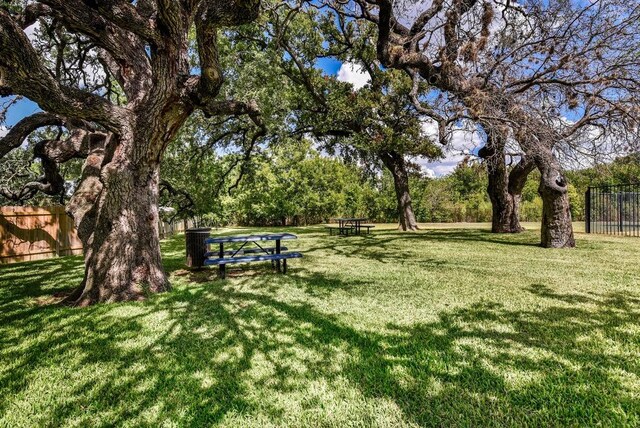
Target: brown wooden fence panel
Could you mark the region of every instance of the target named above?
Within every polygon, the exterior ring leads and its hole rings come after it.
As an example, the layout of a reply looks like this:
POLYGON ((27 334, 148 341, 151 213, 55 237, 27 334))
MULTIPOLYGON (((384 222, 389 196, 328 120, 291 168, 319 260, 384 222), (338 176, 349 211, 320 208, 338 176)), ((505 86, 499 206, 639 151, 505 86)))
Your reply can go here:
POLYGON ((38 260, 58 256, 82 254, 82 245, 77 235, 73 222, 66 214, 63 207, 0 207, 0 263, 9 263, 21 261, 38 260))
POLYGON ((161 221, 159 221, 159 235, 161 239, 164 239, 179 233, 183 233, 189 228, 195 227, 196 223, 192 220, 177 220, 172 223, 161 221))
MULTIPOLYGON (((0 207, 0 264, 44 259, 59 256, 77 255, 82 254, 82 243, 78 237, 73 221, 65 212, 64 206, 54 207, 0 207)), ((159 221, 160 238, 165 238, 177 233, 184 232, 186 228, 195 226, 193 221, 179 220, 172 224, 159 221)))

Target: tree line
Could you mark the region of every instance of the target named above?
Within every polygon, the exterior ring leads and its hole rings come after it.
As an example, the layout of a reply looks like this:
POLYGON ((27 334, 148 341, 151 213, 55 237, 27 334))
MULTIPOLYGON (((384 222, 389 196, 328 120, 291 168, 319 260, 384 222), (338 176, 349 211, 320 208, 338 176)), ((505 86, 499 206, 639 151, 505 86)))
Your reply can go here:
MULTIPOLYGON (((384 168, 374 172, 362 165, 320 152, 304 141, 271 149, 264 153, 252 157, 245 176, 230 192, 218 192, 223 167, 228 161, 224 156, 211 160, 212 164, 206 167, 202 163, 191 171, 181 167, 174 178, 180 189, 187 189, 191 197, 186 205, 181 195, 165 193, 161 199, 162 206, 172 207, 165 219, 197 218, 200 224, 212 226, 238 225, 243 226, 301 226, 325 223, 339 217, 365 217, 374 222, 389 223, 398 222, 399 215, 393 175, 384 168), (202 169, 207 170, 208 184, 203 186, 200 178, 202 169)), ((415 218, 418 223, 492 222, 492 205, 488 192, 487 165, 481 158, 468 156, 459 163, 451 173, 441 177, 433 177, 425 173, 419 165, 409 162, 408 174, 415 218)), ((598 166, 565 171, 569 181, 568 190, 572 218, 577 221, 584 221, 585 193, 588 187, 619 183, 636 183, 640 174, 640 157, 626 156, 598 166)), ((543 200, 538 193, 539 175, 535 170, 527 179, 523 186, 518 220, 522 222, 541 222, 543 200)), ((168 168, 180 162, 166 162, 168 168)), ((164 176, 170 176, 172 171, 167 171, 164 176)))
MULTIPOLYGON (((223 169, 232 161, 225 156, 213 157, 195 163, 180 159, 181 144, 175 144, 169 149, 162 173, 166 178, 161 187, 160 206, 166 211, 160 216, 165 220, 197 219, 199 224, 213 226, 303 226, 324 223, 338 217, 363 216, 374 222, 391 223, 397 222, 399 215, 392 174, 385 170, 374 172, 362 165, 320 152, 308 142, 304 141, 270 149, 267 153, 253 156, 247 174, 231 192, 220 190, 223 169)), ((414 163, 408 172, 416 220, 420 223, 492 222, 492 206, 487 190, 488 183, 485 164, 480 158, 468 156, 447 176, 433 178, 414 163)), ((577 221, 584 221, 584 195, 588 187, 630 183, 637 183, 640 176, 640 156, 630 155, 593 167, 565 171, 569 180, 569 195, 572 218, 577 221)), ((539 176, 535 173, 530 174, 523 188, 519 222, 541 222, 542 200, 538 193, 539 176)), ((68 194, 51 196, 40 194, 28 200, 29 205, 45 206, 58 203, 65 204, 68 194)), ((12 158, 0 160, 0 164, 32 169, 23 180, 35 179, 39 172, 28 159, 23 162, 12 158)), ((72 181, 78 179, 79 165, 66 164, 65 176, 72 181)), ((7 174, 7 167, 1 177, 8 180, 16 173, 7 174)), ((0 197, 1 204, 12 204, 9 200, 0 197)))

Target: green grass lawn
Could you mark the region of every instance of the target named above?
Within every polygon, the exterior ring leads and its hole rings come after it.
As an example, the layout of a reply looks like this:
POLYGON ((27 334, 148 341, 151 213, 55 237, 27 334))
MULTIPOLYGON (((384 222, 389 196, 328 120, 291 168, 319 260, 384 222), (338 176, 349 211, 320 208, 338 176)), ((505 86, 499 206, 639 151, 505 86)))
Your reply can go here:
MULTIPOLYGON (((215 269, 196 273, 184 270, 184 236, 162 242, 165 263, 175 290, 140 303, 115 304, 76 309, 51 304, 51 296, 79 283, 83 269, 80 257, 0 266, 0 427, 62 426, 253 426, 330 427, 471 426, 640 425, 640 239, 577 234, 577 250, 550 250, 539 248, 537 230, 515 236, 491 235, 484 226, 462 229, 456 226, 407 234, 379 227, 369 236, 342 238, 329 236, 320 228, 287 229, 301 238, 286 245, 305 254, 303 259, 291 261, 289 275, 273 274, 268 263, 233 266, 226 281, 216 280, 215 269)), ((249 229, 225 229, 217 233, 246 233, 249 229)))

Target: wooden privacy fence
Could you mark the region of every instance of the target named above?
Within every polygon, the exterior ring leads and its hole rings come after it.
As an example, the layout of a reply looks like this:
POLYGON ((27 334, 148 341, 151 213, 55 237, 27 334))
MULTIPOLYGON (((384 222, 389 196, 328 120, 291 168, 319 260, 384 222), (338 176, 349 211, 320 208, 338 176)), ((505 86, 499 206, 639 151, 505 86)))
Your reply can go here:
MULTIPOLYGON (((64 206, 54 207, 0 207, 0 264, 44 259, 59 256, 78 255, 82 254, 82 244, 77 234, 73 221, 65 212, 64 206)), ((160 221, 159 226, 160 237, 164 238, 183 231, 193 226, 193 220, 183 220, 171 223, 160 221)))
POLYGON ((192 220, 179 220, 171 223, 162 221, 159 222, 159 235, 161 239, 166 238, 178 233, 181 233, 187 230, 187 229, 195 227, 195 222, 192 220))
POLYGON ((0 207, 0 264, 43 259, 59 256, 82 254, 82 245, 77 235, 72 219, 67 216, 63 207, 0 207))

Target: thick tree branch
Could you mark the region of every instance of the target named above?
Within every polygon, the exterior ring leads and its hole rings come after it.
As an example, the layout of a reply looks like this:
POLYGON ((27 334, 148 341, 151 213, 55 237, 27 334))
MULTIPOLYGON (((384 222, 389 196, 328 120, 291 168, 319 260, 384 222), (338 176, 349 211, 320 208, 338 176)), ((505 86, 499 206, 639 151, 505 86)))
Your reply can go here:
POLYGON ((197 14, 195 18, 196 33, 201 72, 198 89, 199 98, 214 98, 217 94, 223 82, 223 76, 219 61, 217 42, 217 37, 218 27, 216 22, 209 18, 210 13, 206 11, 197 14))
POLYGON ((18 15, 16 20, 23 29, 24 29, 34 24, 40 17, 50 15, 52 11, 48 6, 43 4, 39 2, 28 4, 20 15, 18 15))
POLYGON ((204 0, 200 11, 207 15, 200 18, 220 26, 235 26, 254 21, 258 15, 260 7, 260 0, 235 0, 223 1, 204 0))
POLYGON ((148 42, 152 43, 156 45, 162 44, 162 40, 155 28, 155 23, 153 19, 146 18, 139 14, 136 6, 132 5, 130 1, 122 0, 81 0, 85 5, 97 11, 100 15, 119 27, 132 33, 137 35, 148 42))
POLYGON ((100 123, 110 130, 116 130, 121 126, 123 117, 127 114, 125 110, 115 106, 100 96, 77 89, 60 85, 43 65, 36 52, 23 31, 5 10, 0 9, 0 88, 9 88, 15 94, 23 95, 39 104, 41 108, 53 114, 68 117, 74 117, 100 123))
POLYGON ((226 100, 224 101, 217 101, 211 102, 206 105, 200 107, 207 117, 213 116, 230 115, 236 116, 247 115, 262 132, 266 133, 266 126, 261 116, 261 112, 256 102, 254 101, 245 102, 232 100, 226 100))
POLYGON ((0 159, 12 150, 20 146, 31 133, 40 128, 47 126, 61 126, 65 123, 60 117, 47 113, 39 113, 26 117, 13 126, 10 130, 7 135, 0 139, 0 159))

